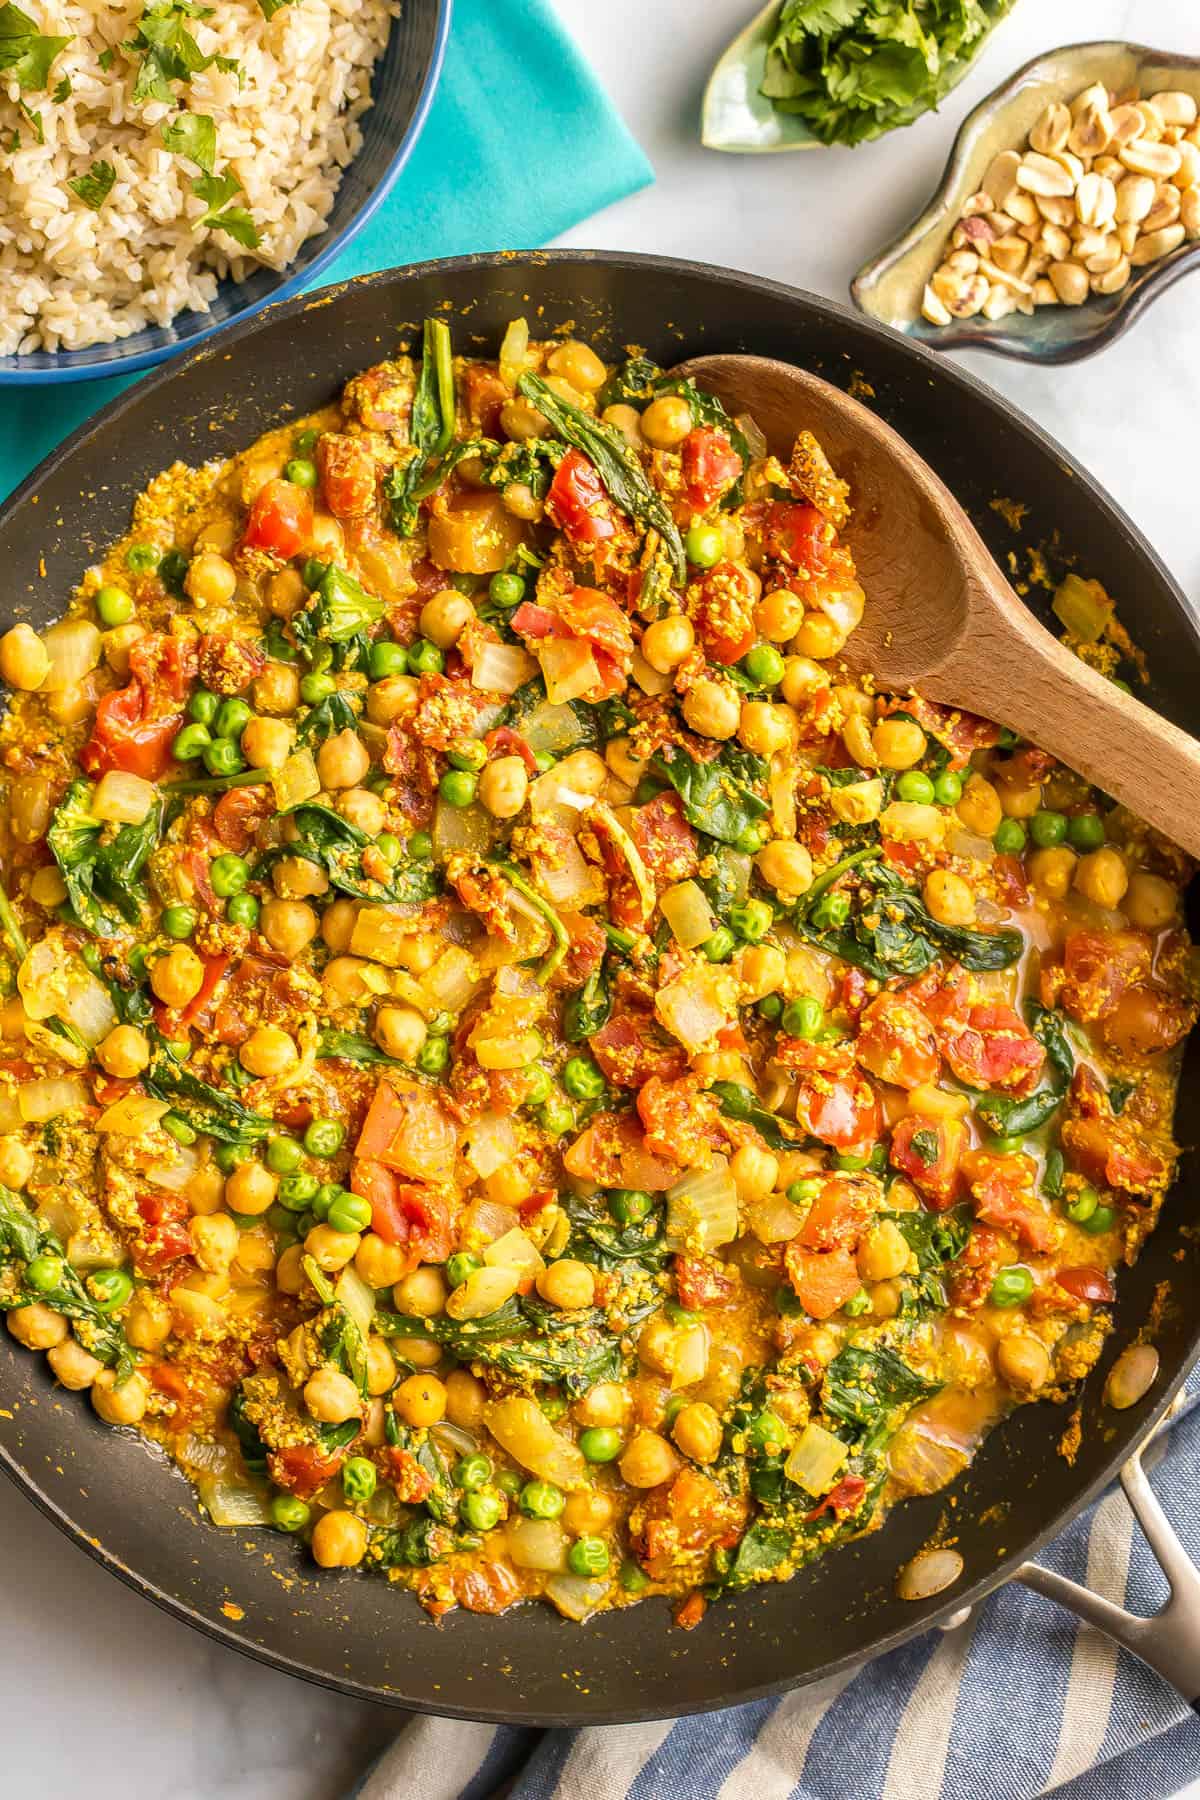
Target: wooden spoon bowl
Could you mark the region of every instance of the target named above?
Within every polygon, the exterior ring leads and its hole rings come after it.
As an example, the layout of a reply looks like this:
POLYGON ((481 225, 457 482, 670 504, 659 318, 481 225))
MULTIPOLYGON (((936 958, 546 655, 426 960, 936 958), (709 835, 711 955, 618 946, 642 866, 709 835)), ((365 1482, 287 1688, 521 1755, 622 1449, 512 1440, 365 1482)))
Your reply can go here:
POLYGON ((970 519, 942 481, 894 430, 858 401, 824 380, 777 360, 734 354, 695 357, 674 369, 719 397, 732 415, 747 411, 756 420, 770 447, 785 463, 800 429, 813 431, 840 477, 850 484, 853 514, 843 533, 867 596, 866 615, 842 654, 849 668, 874 675, 879 686, 895 692, 915 688, 928 699, 985 715, 1027 737, 1121 802, 1193 855, 1200 858, 1200 744, 1086 665, 1034 618, 996 565, 970 519))

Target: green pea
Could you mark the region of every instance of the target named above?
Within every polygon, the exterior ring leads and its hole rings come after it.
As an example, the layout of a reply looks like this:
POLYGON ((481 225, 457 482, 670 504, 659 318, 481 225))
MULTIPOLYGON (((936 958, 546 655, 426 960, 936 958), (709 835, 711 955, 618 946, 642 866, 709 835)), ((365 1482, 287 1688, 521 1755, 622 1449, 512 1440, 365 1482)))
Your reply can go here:
POLYGON ((410 671, 415 674, 429 673, 434 674, 442 673, 445 665, 445 657, 441 649, 427 639, 419 639, 408 650, 408 662, 410 671))
POLYGON ((348 1459, 341 1469, 341 1477, 344 1496, 349 1503, 363 1503, 371 1499, 376 1489, 378 1477, 376 1467, 366 1457, 355 1456, 348 1459))
POLYGON ((311 1517, 311 1508, 306 1502, 291 1494, 279 1494, 272 1499, 270 1508, 273 1523, 277 1529, 290 1533, 297 1533, 306 1527, 311 1517))
POLYGON ((372 1210, 370 1202, 361 1196, 348 1192, 344 1192, 331 1206, 327 1216, 329 1225, 338 1233, 349 1234, 364 1231, 371 1224, 372 1210))
POLYGON ((206 747, 202 753, 205 767, 212 776, 218 777, 240 773, 247 766, 236 743, 228 739, 219 739, 206 747))
POLYGON ((822 895, 812 909, 811 918, 812 924, 819 929, 838 929, 846 923, 849 917, 851 908, 850 896, 842 891, 831 891, 822 895))
POLYGON ((162 913, 160 923, 163 930, 169 937, 181 941, 191 937, 196 927, 197 919, 195 909, 187 905, 175 904, 166 908, 162 913))
POLYGON ((775 993, 767 995, 757 1003, 757 1010, 760 1016, 768 1023, 774 1023, 780 1020, 784 1007, 784 1002, 780 994, 775 993))
POLYGON ((614 1428, 596 1427, 587 1429, 579 1435, 578 1446, 585 1459, 589 1462, 600 1464, 611 1462, 620 1454, 622 1441, 619 1431, 614 1428))
POLYGON ((525 579, 518 573, 511 571, 503 571, 493 575, 489 584, 489 597, 496 604, 505 608, 516 607, 523 599, 526 589, 525 579))
POLYGON ((97 1304, 98 1310, 106 1314, 113 1313, 126 1304, 133 1294, 134 1284, 131 1275, 123 1269, 116 1268, 96 1271, 89 1279, 88 1286, 97 1304))
POLYGON ((1082 852, 1089 852, 1102 846, 1105 842, 1106 834, 1104 822, 1101 816, 1093 811, 1072 816, 1067 823, 1067 839, 1072 847, 1082 852))
POLYGON ((337 681, 331 676, 321 672, 309 672, 300 681, 300 697, 308 705, 318 705, 337 691, 337 681))
POLYGON ((636 1562, 628 1559, 622 1562, 619 1574, 620 1585, 625 1592, 632 1594, 642 1593, 649 1585, 649 1579, 636 1562))
POLYGON ((296 457, 287 462, 283 471, 285 479, 292 484, 304 489, 312 489, 316 487, 318 479, 318 473, 315 463, 305 457, 296 457))
POLYGON ((485 1532, 494 1528, 504 1515, 504 1501, 500 1493, 484 1491, 469 1491, 464 1497, 461 1510, 464 1521, 473 1530, 485 1532))
POLYGON ((752 823, 741 832, 734 847, 743 854, 754 855, 768 842, 768 832, 761 824, 752 823))
POLYGON ((1089 1184, 1085 1184, 1066 1205, 1065 1209, 1067 1217, 1076 1224, 1084 1225, 1095 1213, 1100 1203, 1098 1191, 1089 1184))
POLYGON ((416 1065, 420 1072, 435 1077, 443 1074, 450 1062, 450 1044, 445 1036, 432 1036, 427 1038, 417 1056, 416 1065))
POLYGON ((174 759, 181 762, 190 761, 201 755, 212 743, 211 734, 205 725, 194 723, 182 728, 172 741, 171 752, 174 759))
POLYGON ((804 1039, 813 1039, 824 1024, 824 1011, 820 1001, 810 995, 802 995, 787 1003, 783 1009, 780 1022, 783 1030, 789 1036, 804 1039))
POLYGON ((474 774, 461 770, 450 770, 441 776, 439 784, 439 792, 447 804, 455 808, 464 808, 472 804, 476 797, 477 779, 474 774))
POLYGON ((302 1146, 295 1138, 281 1135, 270 1139, 266 1147, 265 1158, 267 1166, 272 1172, 282 1175, 291 1174, 299 1168, 303 1154, 302 1146))
POLYGON ((336 1155, 344 1143, 346 1134, 345 1127, 340 1122, 323 1118, 316 1118, 306 1128, 303 1139, 303 1146, 309 1155, 327 1160, 336 1155))
POLYGON ((542 1128, 552 1137, 557 1138, 561 1137, 574 1128, 576 1121, 574 1110, 566 1100, 552 1094, 538 1111, 538 1121, 542 1128))
POLYGON ((57 1288, 63 1277, 65 1270, 63 1258, 47 1254, 35 1256, 26 1266, 26 1278, 30 1287, 40 1293, 47 1293, 57 1288))
POLYGON ((528 1067, 528 1078, 523 1105, 534 1107, 542 1105, 552 1092, 552 1079, 548 1071, 540 1065, 535 1064, 528 1067))
POLYGON ((295 434, 293 442, 293 449, 297 456, 307 457, 311 456, 316 446, 320 433, 316 427, 307 427, 295 434))
POLYGON ((320 1185, 311 1203, 312 1210, 319 1221, 324 1222, 329 1220, 331 1212, 335 1205, 347 1195, 347 1190, 332 1181, 320 1185))
POLYGON ((162 1128, 177 1142, 186 1147, 196 1142, 198 1133, 182 1115, 174 1112, 167 1112, 160 1121, 162 1128))
POLYGON ((685 537, 685 548, 688 561, 698 568, 711 568, 721 561, 725 549, 723 533, 714 525, 694 524, 685 537))
POLYGON ((221 703, 219 696, 201 687, 192 695, 187 708, 189 717, 198 724, 210 727, 214 722, 221 703))
POLYGON ((637 1224, 645 1220, 653 1210, 653 1199, 649 1193, 639 1190, 618 1189, 611 1192, 609 1199, 609 1209, 616 1220, 623 1225, 637 1224))
POLYGON ((733 933, 728 927, 720 926, 701 946, 702 952, 709 962, 720 963, 727 961, 736 947, 736 940, 733 933))
POLYGON ((664 1407, 664 1423, 668 1429, 673 1425, 680 1412, 688 1402, 685 1395, 676 1393, 670 1396, 664 1407))
POLYGON ((832 1158, 834 1168, 841 1172, 861 1172, 867 1168, 870 1160, 869 1156, 854 1155, 843 1151, 836 1151, 832 1158))
POLYGON ((267 1224, 277 1233, 283 1233, 294 1239, 295 1218, 291 1212, 277 1202, 270 1208, 265 1216, 267 1224))
POLYGON ((154 545, 139 543, 130 546, 125 555, 126 565, 132 573, 149 573, 158 566, 161 554, 154 545))
POLYGON ((773 646, 768 644, 760 644, 751 649, 743 660, 743 667, 748 677, 760 687, 776 687, 783 678, 785 667, 783 655, 773 646))
POLYGON ((451 1255, 445 1266, 446 1278, 452 1288, 456 1288, 466 1281, 469 1275, 483 1267, 482 1259, 473 1253, 460 1251, 451 1255))
POLYGON ((249 865, 244 858, 234 852, 226 852, 215 858, 210 867, 210 878, 214 892, 219 897, 227 899, 244 891, 250 877, 249 865))
POLYGON ((306 560, 302 573, 302 579, 305 587, 314 592, 322 583, 331 565, 316 558, 311 557, 306 560))
POLYGON ((993 1282, 990 1294, 991 1303, 998 1308, 1009 1309, 1020 1305, 1028 1299, 1034 1290, 1033 1274, 1027 1269, 1018 1265, 1004 1268, 998 1272, 993 1282))
POLYGON ((1051 810, 1039 809, 1030 820, 1029 831, 1035 845, 1039 847, 1051 847, 1062 843, 1067 836, 1068 820, 1064 814, 1051 810))
POLYGON ((522 1513, 527 1513, 531 1519, 557 1519, 568 1499, 560 1487, 556 1487, 552 1481, 527 1481, 521 1491, 520 1505, 522 1513))
POLYGON ((963 781, 960 773, 947 769, 942 771, 933 778, 933 791, 934 799, 938 804, 950 807, 957 805, 963 794, 963 781))
POLYGON ((227 698, 221 704, 216 715, 213 727, 215 735, 219 738, 231 739, 239 738, 253 716, 252 708, 243 700, 236 698, 227 698))
POLYGON ((1089 1218, 1082 1223, 1082 1229, 1086 1232, 1093 1235, 1101 1235, 1112 1229, 1116 1220, 1116 1213, 1113 1207, 1105 1205, 1098 1205, 1089 1218))
POLYGON ((432 841, 431 834, 423 829, 411 834, 407 842, 407 854, 411 859, 421 861, 428 860, 432 855, 432 841))
POLYGON ((106 627, 114 627, 127 623, 134 617, 135 605, 131 596, 124 590, 114 585, 105 585, 95 594, 95 607, 100 623, 106 627))
POLYGON ((448 760, 453 768, 477 774, 482 771, 488 760, 487 748, 480 742, 476 741, 456 746, 448 752, 448 760))
POLYGON ((371 680, 379 680, 406 674, 408 670, 408 653, 404 646, 390 641, 380 641, 372 644, 368 658, 368 675, 371 680))
POLYGON ((522 1478, 515 1470, 501 1470, 495 1475, 494 1485, 507 1496, 515 1499, 522 1489, 522 1478))
POLYGON ((1000 854, 1011 855, 1020 855, 1026 847, 1026 830, 1018 819, 1004 818, 993 835, 993 846, 1000 854))
POLYGON ((568 1404, 566 1398, 559 1392, 551 1391, 542 1396, 538 1403, 545 1417, 552 1422, 556 1422, 565 1416, 568 1404))
POLYGON ((926 774, 919 770, 909 770, 902 773, 896 781, 896 793, 903 802, 922 804, 931 804, 935 798, 935 789, 933 780, 926 774))
POLYGON ((493 1473, 493 1465, 490 1458, 482 1454, 475 1454, 462 1459, 455 1468, 453 1477, 456 1484, 465 1491, 472 1491, 483 1487, 490 1481, 493 1473))
POLYGON ((573 1099, 586 1100, 599 1098, 605 1091, 605 1077, 591 1059, 583 1056, 574 1056, 568 1060, 563 1070, 562 1081, 567 1094, 573 1099))
POLYGON ((315 1197, 321 1185, 315 1176, 305 1170, 284 1175, 279 1184, 278 1193, 278 1200, 291 1211, 298 1212, 303 1211, 315 1197))
POLYGON ((260 903, 253 895, 243 892, 229 898, 226 905, 226 918, 234 924, 253 931, 258 925, 260 913, 260 903))
POLYGON ((731 928, 745 941, 754 944, 762 940, 774 921, 774 911, 770 904, 760 899, 750 899, 743 904, 731 906, 729 915, 731 928))
POLYGON ((870 1298, 865 1289, 861 1288, 844 1303, 843 1310, 848 1316, 855 1317, 860 1316, 869 1310, 871 1303, 870 1298))
POLYGON ((607 1573, 610 1561, 608 1548, 601 1538, 587 1536, 577 1539, 568 1552, 567 1561, 570 1572, 581 1577, 597 1577, 607 1573))
POLYGON ((807 1206, 814 1202, 825 1187, 825 1177, 817 1176, 803 1178, 791 1184, 786 1191, 786 1197, 795 1206, 807 1206))
POLYGON ((250 1151, 243 1146, 231 1144, 218 1144, 213 1152, 213 1160, 224 1175, 232 1174, 234 1170, 250 1159, 250 1151))

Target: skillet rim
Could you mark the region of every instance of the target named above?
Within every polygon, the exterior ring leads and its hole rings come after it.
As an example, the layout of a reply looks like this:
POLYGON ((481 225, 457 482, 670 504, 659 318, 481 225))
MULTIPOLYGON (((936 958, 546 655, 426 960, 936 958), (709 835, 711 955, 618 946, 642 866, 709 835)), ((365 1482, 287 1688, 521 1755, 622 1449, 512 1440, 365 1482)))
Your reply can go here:
MULTIPOLYGON (((840 303, 775 280, 706 263, 639 252, 573 249, 471 254, 396 267, 274 303, 233 324, 196 349, 154 370, 84 421, 0 503, 0 536, 44 482, 85 449, 92 434, 118 421, 173 380, 217 357, 226 362, 233 347, 279 321, 300 316, 316 304, 326 309, 352 290, 402 286, 415 277, 430 280, 486 269, 602 267, 669 281, 672 276, 705 278, 734 293, 741 291, 792 304, 853 340, 867 339, 923 369, 933 387, 959 389, 976 405, 999 412, 1074 482, 1088 507, 1106 514, 1133 553, 1154 571, 1178 622, 1200 651, 1200 624, 1175 577, 1127 513, 1071 454, 1004 395, 910 339, 840 303)), ((245 1637, 155 1584, 110 1552, 45 1491, 5 1444, 0 1443, 0 1468, 40 1511, 96 1562, 167 1613, 257 1662, 359 1700, 452 1718, 568 1728, 692 1716, 790 1691, 856 1668, 907 1643, 1002 1586, 1111 1484, 1124 1461, 1164 1417, 1200 1351, 1200 1318, 1196 1318, 1173 1374, 1166 1378, 1152 1405, 1114 1426, 1108 1455, 1094 1478, 1015 1551, 1002 1556, 967 1588, 954 1588, 940 1606, 913 1606, 913 1620, 798 1678, 793 1675, 696 1701, 683 1698, 666 1713, 657 1708, 606 1705, 603 1709, 522 1711, 510 1701, 504 1707, 457 1704, 440 1693, 411 1698, 398 1691, 317 1668, 245 1637)))

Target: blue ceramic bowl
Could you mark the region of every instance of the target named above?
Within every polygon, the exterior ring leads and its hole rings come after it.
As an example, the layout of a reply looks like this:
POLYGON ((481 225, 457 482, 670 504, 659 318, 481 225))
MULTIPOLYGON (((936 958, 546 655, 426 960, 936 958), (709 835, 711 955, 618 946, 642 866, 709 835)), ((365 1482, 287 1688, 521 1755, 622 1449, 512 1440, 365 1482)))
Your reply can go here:
POLYGON ((142 371, 187 348, 193 348, 236 319, 243 319, 311 284, 364 226, 389 193, 409 157, 427 117, 440 71, 451 22, 452 0, 404 0, 373 82, 374 104, 362 118, 362 149, 343 175, 325 231, 304 242, 295 261, 283 271, 260 269, 242 283, 222 282, 209 312, 185 311, 168 327, 151 327, 121 341, 82 349, 0 357, 0 386, 24 386, 77 381, 142 371))

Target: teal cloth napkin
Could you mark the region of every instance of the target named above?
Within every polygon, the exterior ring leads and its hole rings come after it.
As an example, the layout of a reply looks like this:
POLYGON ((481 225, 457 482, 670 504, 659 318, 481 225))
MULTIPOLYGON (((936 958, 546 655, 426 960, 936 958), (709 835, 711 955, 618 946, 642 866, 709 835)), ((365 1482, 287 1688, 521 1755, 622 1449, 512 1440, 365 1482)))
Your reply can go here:
MULTIPOLYGON (((322 285, 394 265, 457 254, 539 246, 589 215, 653 181, 652 169, 545 0, 455 0, 454 19, 441 82, 424 131, 395 189, 379 212, 319 281, 322 285)), ((64 436, 139 376, 80 382, 63 386, 0 390, 0 496, 8 493, 64 436)))

